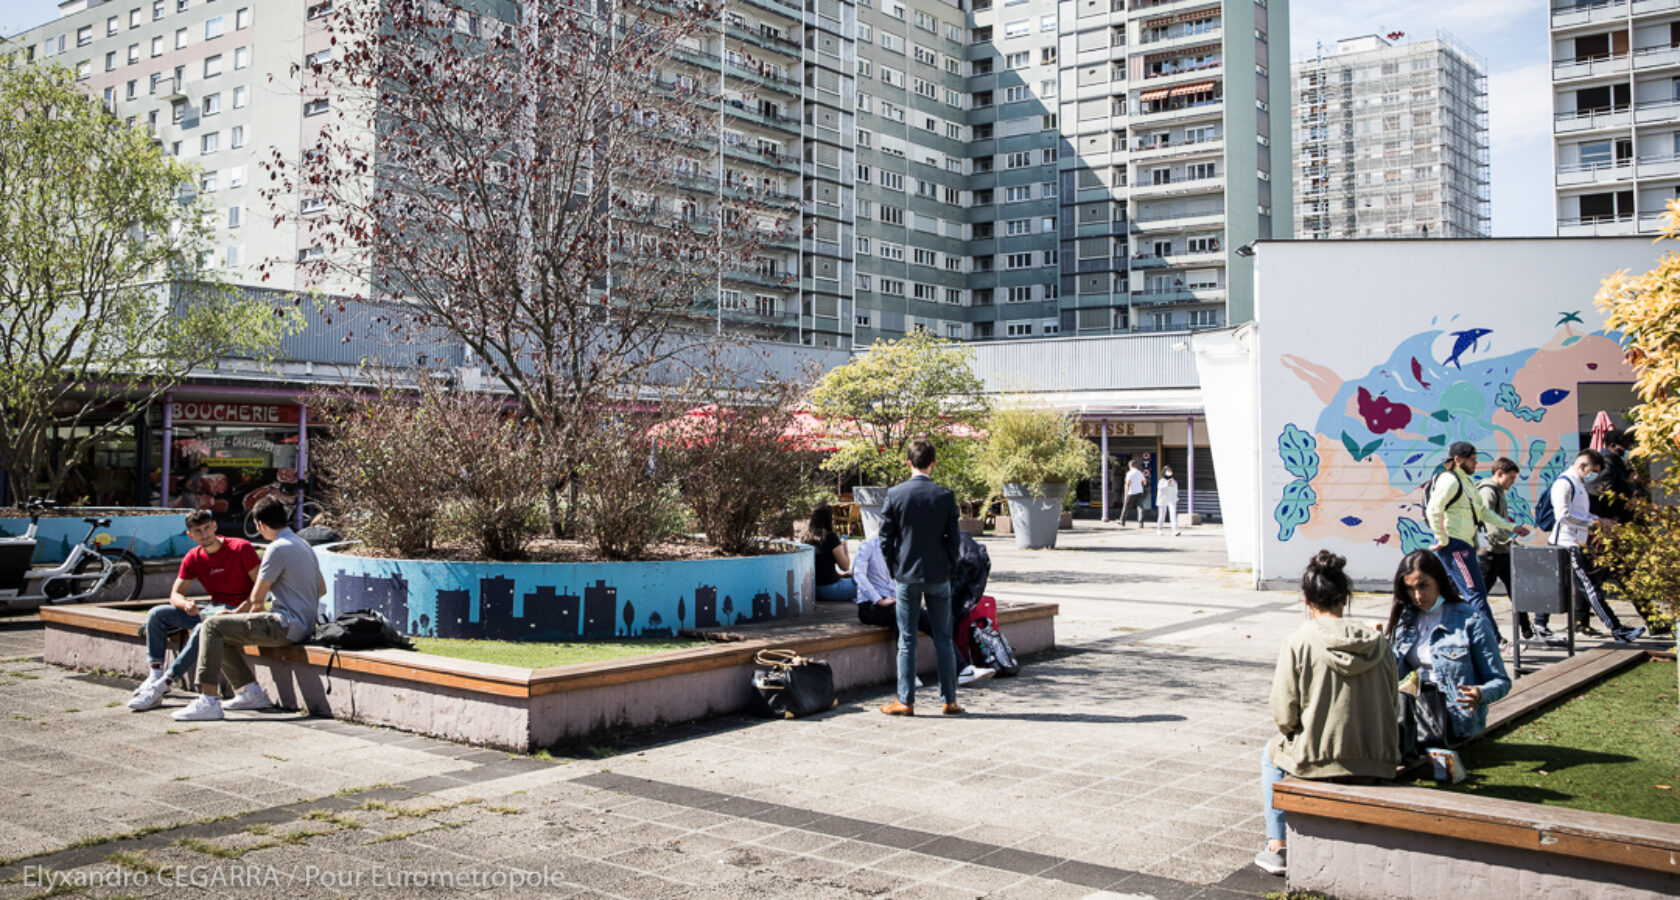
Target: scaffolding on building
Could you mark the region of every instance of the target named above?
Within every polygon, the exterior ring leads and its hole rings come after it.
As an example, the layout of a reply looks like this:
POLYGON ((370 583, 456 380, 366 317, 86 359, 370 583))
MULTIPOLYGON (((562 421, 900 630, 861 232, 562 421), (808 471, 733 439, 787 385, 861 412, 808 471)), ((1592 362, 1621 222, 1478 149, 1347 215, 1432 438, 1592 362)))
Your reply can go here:
POLYGON ((1483 237, 1491 233, 1486 65, 1483 60, 1444 30, 1430 39, 1398 45, 1376 36, 1340 42, 1337 53, 1326 54, 1322 45, 1313 59, 1294 64, 1297 237, 1323 239, 1415 237, 1483 237))

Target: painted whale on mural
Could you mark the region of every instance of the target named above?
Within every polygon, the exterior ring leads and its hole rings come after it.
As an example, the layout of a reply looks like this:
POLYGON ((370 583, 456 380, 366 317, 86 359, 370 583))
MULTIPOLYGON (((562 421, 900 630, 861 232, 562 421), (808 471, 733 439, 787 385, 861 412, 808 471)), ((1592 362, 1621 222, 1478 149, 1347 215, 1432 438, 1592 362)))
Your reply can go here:
POLYGON ((1460 358, 1464 352, 1477 348, 1481 338, 1491 333, 1491 329, 1477 328, 1452 333, 1452 337, 1456 338, 1451 355, 1444 361, 1443 365, 1449 363, 1461 369, 1460 358))

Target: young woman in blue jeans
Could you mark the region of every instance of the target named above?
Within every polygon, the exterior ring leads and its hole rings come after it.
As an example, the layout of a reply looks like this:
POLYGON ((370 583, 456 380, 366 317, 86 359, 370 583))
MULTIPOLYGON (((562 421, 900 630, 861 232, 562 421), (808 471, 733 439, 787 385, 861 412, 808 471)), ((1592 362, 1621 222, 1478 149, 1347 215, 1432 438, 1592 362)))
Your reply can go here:
POLYGON ((826 504, 821 504, 814 509, 808 522, 806 542, 815 548, 814 575, 816 599, 830 602, 855 601, 857 592, 856 585, 850 575, 851 562, 844 539, 833 531, 832 509, 826 504))
POLYGON ((1416 550, 1404 558, 1395 576, 1393 599, 1386 630, 1394 650, 1400 678, 1418 670, 1421 681, 1434 683, 1445 695, 1453 742, 1467 740, 1485 729, 1487 706, 1507 695, 1512 684, 1502 659, 1497 634, 1490 622, 1462 598, 1441 560, 1429 550, 1416 550))

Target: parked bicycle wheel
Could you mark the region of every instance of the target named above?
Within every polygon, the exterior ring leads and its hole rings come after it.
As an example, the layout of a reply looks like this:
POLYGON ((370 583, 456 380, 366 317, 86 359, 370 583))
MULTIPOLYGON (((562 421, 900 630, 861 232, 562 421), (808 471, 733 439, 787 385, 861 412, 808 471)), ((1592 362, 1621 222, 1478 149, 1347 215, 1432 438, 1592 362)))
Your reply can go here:
MULTIPOLYGON (((114 602, 131 601, 138 598, 143 586, 144 568, 138 557, 128 550, 112 549, 102 549, 100 553, 102 558, 110 563, 112 567, 109 576, 101 587, 89 596, 82 597, 76 602, 114 602)), ((101 561, 90 556, 84 556, 73 572, 73 596, 89 592, 97 582, 103 568, 101 561)))

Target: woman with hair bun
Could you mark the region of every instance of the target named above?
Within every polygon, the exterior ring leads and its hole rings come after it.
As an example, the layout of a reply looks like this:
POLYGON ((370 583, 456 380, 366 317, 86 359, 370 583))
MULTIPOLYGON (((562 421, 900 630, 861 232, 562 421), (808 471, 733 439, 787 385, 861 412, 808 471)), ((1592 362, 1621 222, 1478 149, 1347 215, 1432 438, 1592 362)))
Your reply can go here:
POLYGON ((1382 633, 1344 616, 1352 592, 1342 556, 1321 549, 1308 564, 1301 578, 1302 596, 1307 619, 1286 639, 1275 670, 1270 702, 1278 732, 1262 750, 1262 778, 1268 845, 1254 857, 1256 866, 1269 873, 1282 876, 1287 870, 1285 815, 1273 807, 1272 786, 1288 774, 1307 779, 1392 780, 1400 763, 1396 705, 1397 667, 1395 657, 1382 633))

